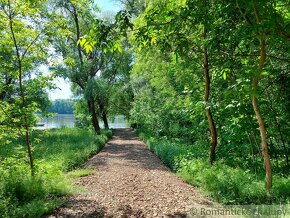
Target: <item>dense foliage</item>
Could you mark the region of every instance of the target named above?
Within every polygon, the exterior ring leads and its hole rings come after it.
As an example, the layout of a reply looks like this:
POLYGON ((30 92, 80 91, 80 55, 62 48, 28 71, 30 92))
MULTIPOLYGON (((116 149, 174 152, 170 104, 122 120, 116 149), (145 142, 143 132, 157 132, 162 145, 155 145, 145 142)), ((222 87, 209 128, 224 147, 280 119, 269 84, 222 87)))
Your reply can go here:
MULTIPOLYGON (((37 113, 46 114, 47 112, 72 113, 73 100, 60 100, 53 102, 50 110, 47 91, 54 88, 53 79, 58 76, 71 79, 78 85, 89 85, 91 81, 98 80, 94 77, 99 71, 98 65, 95 61, 101 50, 97 50, 94 54, 89 54, 77 44, 81 37, 88 32, 90 27, 94 26, 96 8, 86 7, 87 1, 65 1, 43 0, 39 1, 23 0, 0 0, 0 67, 0 158, 0 217, 38 217, 59 205, 57 197, 68 193, 69 189, 64 172, 71 170, 85 161, 92 153, 96 153, 102 146, 108 138, 100 128, 96 131, 99 137, 88 130, 75 129, 67 130, 36 131, 34 127, 38 120, 37 113), (90 77, 83 82, 86 76, 90 77)), ((81 95, 90 99, 89 109, 100 104, 96 101, 102 98, 97 99, 95 95, 97 91, 91 94, 86 86, 81 95)), ((102 109, 94 111, 93 118, 97 119, 102 109)), ((99 29, 104 30, 102 24, 99 29)))
POLYGON ((129 78, 128 74, 130 70, 130 57, 123 47, 125 47, 122 37, 125 34, 127 15, 120 12, 112 19, 105 19, 100 17, 98 8, 94 1, 90 0, 74 1, 75 0, 63 1, 51 0, 52 11, 49 15, 54 23, 50 34, 53 41, 53 46, 57 54, 64 58, 61 63, 56 63, 51 67, 58 75, 70 80, 74 94, 80 99, 76 112, 78 112, 77 117, 79 123, 89 123, 80 119, 90 117, 90 123, 94 128, 96 133, 100 134, 99 118, 103 120, 105 128, 109 128, 108 123, 108 117, 111 107, 116 101, 111 101, 117 93, 129 90, 130 93, 130 87, 124 88, 124 80, 128 83, 129 78), (118 54, 124 50, 122 55, 118 54))
POLYGON ((48 109, 47 112, 53 113, 64 114, 73 114, 74 109, 74 105, 75 101, 70 99, 57 99, 53 101, 52 100, 51 104, 48 109))
POLYGON ((289 78, 290 49, 289 30, 289 10, 286 1, 237 1, 233 2, 215 1, 170 1, 147 1, 146 9, 138 15, 134 22, 135 26, 132 36, 132 44, 137 48, 131 78, 135 96, 131 113, 131 120, 138 127, 151 132, 153 136, 175 140, 203 147, 205 153, 210 149, 209 160, 212 165, 215 160, 221 160, 234 167, 241 167, 257 175, 266 174, 266 189, 271 190, 273 174, 284 177, 289 177, 289 163, 290 143, 288 122, 289 118, 289 95, 287 85, 289 78))
POLYGON ((125 9, 117 13, 114 17, 102 16, 94 0, 0 0, 0 155, 0 210, 3 217, 36 216, 57 205, 55 201, 42 208, 43 201, 65 193, 55 183, 62 171, 66 171, 81 163, 106 140, 99 126, 99 119, 103 120, 105 128, 109 128, 108 117, 123 114, 131 121, 132 126, 145 133, 150 149, 182 177, 189 182, 200 187, 220 201, 226 203, 286 203, 289 199, 290 107, 290 9, 288 0, 213 1, 183 0, 121 0, 125 9), (35 131, 33 127, 37 121, 36 114, 48 112, 71 113, 73 103, 78 127, 91 127, 98 137, 82 129, 41 132, 35 131), (69 80, 72 85, 72 90, 77 100, 59 100, 52 102, 50 110, 47 90, 54 88, 51 82, 57 76, 69 80), (49 66, 49 72, 43 72, 43 65, 49 66), (36 204, 40 211, 36 212, 32 209, 36 204))

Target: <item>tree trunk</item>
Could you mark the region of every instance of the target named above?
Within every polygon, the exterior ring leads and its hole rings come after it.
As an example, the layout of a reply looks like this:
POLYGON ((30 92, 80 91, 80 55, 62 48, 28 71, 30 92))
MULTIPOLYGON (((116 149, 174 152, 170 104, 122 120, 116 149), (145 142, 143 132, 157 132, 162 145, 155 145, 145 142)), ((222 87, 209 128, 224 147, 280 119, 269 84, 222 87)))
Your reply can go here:
POLYGON ((11 13, 10 2, 11 1, 8 1, 9 11, 9 25, 12 36, 13 42, 15 48, 18 65, 18 74, 19 86, 21 101, 21 109, 25 109, 24 111, 25 111, 23 115, 21 113, 21 117, 22 115, 24 119, 24 123, 23 125, 25 130, 25 134, 23 134, 21 128, 19 128, 20 133, 24 139, 27 149, 27 150, 29 161, 31 172, 31 176, 34 176, 35 171, 34 166, 34 162, 31 147, 29 136, 29 125, 27 116, 26 111, 27 107, 27 103, 24 90, 22 76, 23 76, 22 67, 22 60, 23 56, 21 56, 19 47, 18 46, 13 27, 13 18, 11 13))
MULTIPOLYGON (((213 164, 215 157, 216 152, 215 152, 217 144, 217 134, 215 125, 212 114, 211 110, 208 106, 210 91, 210 85, 209 66, 209 59, 208 52, 207 48, 204 48, 204 67, 205 87, 205 95, 204 99, 206 104, 206 113, 209 124, 210 133, 211 139, 210 146, 211 144, 210 151, 209 160, 210 164, 213 164)), ((207 31, 205 27, 204 29, 204 36, 205 40, 207 36, 207 31)))
POLYGON ((104 123, 104 127, 105 129, 109 129, 108 120, 107 119, 107 115, 105 112, 103 115, 102 113, 102 118, 104 123))
POLYGON ((31 147, 29 137, 29 131, 27 127, 25 130, 25 141, 27 148, 29 160, 31 171, 31 176, 34 176, 35 174, 34 163, 31 147))
MULTIPOLYGON (((71 5, 73 6, 73 13, 72 14, 75 22, 76 28, 76 41, 78 42, 78 39, 79 41, 81 36, 80 29, 78 15, 78 13, 75 7, 74 6, 75 5, 71 5)), ((81 67, 83 67, 83 58, 80 44, 78 43, 77 48, 80 61, 81 67)))
POLYGON ((106 114, 105 107, 104 108, 103 104, 100 103, 99 106, 101 116, 104 123, 104 127, 105 129, 109 129, 108 121, 107 116, 107 112, 106 114))
POLYGON ((254 144, 250 135, 248 132, 249 131, 246 131, 249 141, 251 145, 251 153, 253 163, 255 159, 254 144))
POLYGON ((94 102, 91 98, 90 100, 88 100, 89 111, 91 115, 92 123, 92 124, 97 135, 100 135, 101 134, 101 130, 99 124, 97 116, 97 114, 94 102))
MULTIPOLYGON (((258 87, 258 83, 264 67, 266 58, 266 45, 265 40, 261 34, 260 36, 260 58, 258 70, 254 75, 253 79, 252 80, 252 88, 253 92, 252 101, 252 105, 256 115, 258 121, 260 134, 261 138, 261 149, 264 162, 266 182, 266 189, 269 191, 272 187, 272 174, 271 163, 268 148, 267 142, 266 129, 263 118, 260 112, 258 102, 257 95, 258 87)), ((254 11, 256 18, 256 20, 258 24, 260 23, 259 14, 257 10, 255 4, 254 7, 254 11)))
MULTIPOLYGON (((272 173, 270 160, 267 142, 266 131, 266 130, 263 118, 259 110, 258 101, 256 96, 254 95, 252 98, 252 103, 257 119, 259 124, 259 128, 261 139, 261 149, 264 162, 264 165, 266 173, 266 189, 269 190, 271 189, 272 185, 272 173)), ((257 89, 258 81, 255 75, 252 85, 254 90, 257 89)))

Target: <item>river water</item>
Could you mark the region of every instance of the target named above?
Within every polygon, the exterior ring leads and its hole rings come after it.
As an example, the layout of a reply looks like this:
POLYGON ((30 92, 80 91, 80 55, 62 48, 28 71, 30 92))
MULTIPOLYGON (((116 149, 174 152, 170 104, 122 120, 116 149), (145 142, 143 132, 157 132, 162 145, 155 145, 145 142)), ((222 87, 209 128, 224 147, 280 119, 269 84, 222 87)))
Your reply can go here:
MULTIPOLYGON (((75 118, 73 114, 58 114, 52 117, 44 117, 37 123, 42 125, 44 126, 39 126, 36 128, 40 129, 59 128, 63 127, 67 127, 74 128, 75 118)), ((116 116, 113 121, 111 120, 109 120, 109 127, 112 128, 128 128, 129 126, 125 119, 125 117, 121 115, 117 116, 116 116)), ((100 122, 101 129, 102 128, 104 127, 103 122, 100 122)))

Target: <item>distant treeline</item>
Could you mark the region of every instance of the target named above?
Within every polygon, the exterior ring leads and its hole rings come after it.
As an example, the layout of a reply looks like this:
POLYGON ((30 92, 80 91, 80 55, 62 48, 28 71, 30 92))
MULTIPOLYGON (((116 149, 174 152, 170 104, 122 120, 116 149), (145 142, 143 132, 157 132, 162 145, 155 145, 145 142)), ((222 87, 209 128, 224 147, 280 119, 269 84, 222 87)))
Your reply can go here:
POLYGON ((69 99, 59 99, 52 101, 50 106, 48 110, 48 112, 56 113, 61 114, 73 114, 73 110, 74 102, 76 101, 69 99))

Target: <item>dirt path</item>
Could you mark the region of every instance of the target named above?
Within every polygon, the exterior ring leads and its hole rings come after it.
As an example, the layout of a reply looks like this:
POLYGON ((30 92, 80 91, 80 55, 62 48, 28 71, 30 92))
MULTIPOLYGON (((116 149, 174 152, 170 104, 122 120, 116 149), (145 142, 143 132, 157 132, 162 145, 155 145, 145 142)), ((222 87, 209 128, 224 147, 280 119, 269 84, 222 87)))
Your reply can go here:
POLYGON ((88 192, 78 196, 71 197, 67 205, 57 210, 54 215, 48 217, 52 217, 127 217, 191 217, 190 208, 213 207, 211 202, 192 187, 173 175, 168 168, 164 166, 160 160, 146 148, 145 144, 129 129, 119 129, 114 131, 114 137, 108 142, 103 150, 88 161, 87 165, 96 170, 95 174, 85 177, 79 179, 78 184, 85 186, 88 192))

